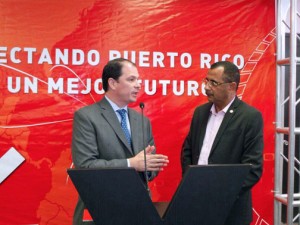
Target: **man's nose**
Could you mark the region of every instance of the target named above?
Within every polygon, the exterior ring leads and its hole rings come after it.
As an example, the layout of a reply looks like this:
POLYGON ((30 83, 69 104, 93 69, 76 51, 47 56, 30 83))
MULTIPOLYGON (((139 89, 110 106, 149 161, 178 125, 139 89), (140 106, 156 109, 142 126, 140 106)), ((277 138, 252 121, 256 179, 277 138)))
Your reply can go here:
POLYGON ((211 90, 211 88, 209 84, 207 83, 205 83, 204 88, 206 90, 211 90))

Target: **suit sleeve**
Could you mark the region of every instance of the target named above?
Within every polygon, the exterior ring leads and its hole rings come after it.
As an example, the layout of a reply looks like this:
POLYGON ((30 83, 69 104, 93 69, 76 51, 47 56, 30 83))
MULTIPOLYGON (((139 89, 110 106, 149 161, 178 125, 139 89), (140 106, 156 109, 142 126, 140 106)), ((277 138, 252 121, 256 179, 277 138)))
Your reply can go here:
POLYGON ((181 161, 182 175, 183 177, 184 173, 187 171, 189 165, 192 165, 192 157, 191 140, 191 132, 189 132, 183 143, 181 153, 181 161))
POLYGON ((113 167, 127 167, 127 162, 126 158, 122 159, 112 159, 110 160, 100 159, 99 154, 99 150, 97 145, 96 134, 95 130, 91 121, 87 116, 83 115, 82 111, 76 111, 74 117, 73 125, 72 144, 72 157, 74 164, 76 168, 90 168, 113 167))
MULTIPOLYGON (((146 127, 147 131, 146 130, 147 137, 147 144, 151 146, 155 146, 152 130, 152 127, 149 119, 147 117, 146 121, 147 121, 146 125, 147 123, 147 129, 146 127)), ((154 179, 158 174, 158 171, 151 171, 153 172, 148 171, 147 174, 148 178, 150 181, 154 179)), ((155 154, 156 152, 156 147, 154 151, 152 154, 155 154)))
POLYGON ((251 114, 250 120, 248 118, 248 123, 246 129, 244 146, 245 150, 243 153, 241 163, 246 164, 251 164, 251 169, 249 174, 244 182, 242 189, 242 192, 246 191, 252 188, 259 180, 262 174, 263 166, 263 156, 262 158, 263 150, 263 121, 261 113, 256 111, 256 113, 251 114))
POLYGON ((192 165, 192 143, 193 137, 192 139, 193 128, 196 122, 197 115, 196 114, 197 110, 195 110, 191 123, 189 132, 184 141, 181 151, 181 159, 182 177, 187 170, 189 165, 192 165))

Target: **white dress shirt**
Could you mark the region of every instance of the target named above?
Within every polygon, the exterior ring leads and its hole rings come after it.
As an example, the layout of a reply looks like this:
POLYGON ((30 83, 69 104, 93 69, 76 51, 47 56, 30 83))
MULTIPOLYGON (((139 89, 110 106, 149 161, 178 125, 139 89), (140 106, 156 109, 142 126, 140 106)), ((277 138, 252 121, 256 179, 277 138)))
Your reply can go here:
POLYGON ((120 109, 125 109, 127 113, 126 114, 126 124, 129 131, 130 136, 131 135, 130 122, 129 124, 128 110, 127 106, 126 106, 122 108, 119 107, 105 95, 105 97, 112 107, 120 123, 121 123, 121 117, 119 113, 116 111, 120 109))
POLYGON ((213 144, 217 133, 227 111, 234 100, 234 97, 233 99, 225 108, 218 112, 216 112, 214 103, 210 110, 210 116, 208 122, 204 139, 203 144, 201 150, 200 156, 198 161, 198 165, 206 165, 208 164, 208 160, 211 150, 213 144))

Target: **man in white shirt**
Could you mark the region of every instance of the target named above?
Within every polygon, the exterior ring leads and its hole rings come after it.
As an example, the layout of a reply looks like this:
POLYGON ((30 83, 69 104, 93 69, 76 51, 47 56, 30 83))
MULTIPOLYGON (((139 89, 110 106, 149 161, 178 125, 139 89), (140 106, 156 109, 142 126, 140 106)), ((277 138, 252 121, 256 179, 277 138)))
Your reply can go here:
POLYGON ((209 70, 206 77, 203 81, 205 85, 205 90, 209 103, 196 107, 192 120, 189 132, 183 144, 181 156, 181 162, 183 174, 185 173, 189 165, 226 164, 251 164, 251 169, 249 174, 244 181, 242 189, 234 204, 226 221, 225 225, 249 225, 252 220, 252 206, 251 189, 259 180, 261 176, 263 167, 262 165, 263 161, 262 157, 263 147, 263 121, 261 113, 259 111, 237 98, 236 93, 240 79, 240 75, 237 66, 230 62, 226 61, 222 61, 213 64, 209 70))

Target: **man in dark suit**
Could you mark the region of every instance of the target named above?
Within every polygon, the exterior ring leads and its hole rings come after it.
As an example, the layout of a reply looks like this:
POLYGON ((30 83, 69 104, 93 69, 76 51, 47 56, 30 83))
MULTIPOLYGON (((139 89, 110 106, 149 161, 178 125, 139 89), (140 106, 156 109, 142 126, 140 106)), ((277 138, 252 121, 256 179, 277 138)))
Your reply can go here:
POLYGON ((239 69, 232 63, 227 61, 222 61, 214 64, 210 68, 204 81, 206 94, 209 102, 196 108, 192 120, 189 132, 183 144, 181 158, 182 170, 184 174, 189 165, 226 164, 252 164, 251 169, 235 202, 226 221, 225 225, 246 225, 251 223, 252 219, 252 207, 251 188, 257 183, 261 176, 262 172, 263 132, 263 122, 261 113, 259 111, 237 98, 236 93, 240 79, 239 69))
MULTIPOLYGON (((162 170, 168 163, 168 157, 160 154, 155 154, 155 149, 151 126, 149 119, 144 116, 144 131, 142 131, 142 116, 135 111, 127 107, 128 104, 136 101, 141 86, 138 81, 139 75, 135 64, 128 60, 124 59, 116 59, 108 62, 103 71, 102 76, 103 88, 106 92, 105 96, 101 101, 89 106, 87 106, 75 112, 73 125, 72 148, 72 156, 74 164, 76 168, 133 167, 139 172, 144 182, 145 177, 143 171, 145 170, 144 163, 144 154, 143 149, 145 148, 147 155, 147 171, 150 171, 147 175, 150 180, 156 176, 157 172, 162 170), (145 141, 148 146, 145 146, 143 142, 143 132, 145 141)), ((80 197, 74 213, 73 224, 75 225, 82 224, 82 220, 84 205, 80 197)))

